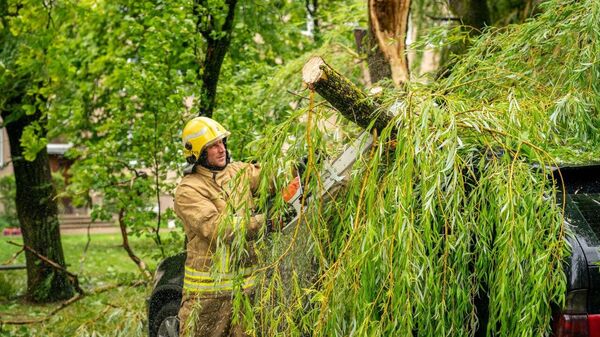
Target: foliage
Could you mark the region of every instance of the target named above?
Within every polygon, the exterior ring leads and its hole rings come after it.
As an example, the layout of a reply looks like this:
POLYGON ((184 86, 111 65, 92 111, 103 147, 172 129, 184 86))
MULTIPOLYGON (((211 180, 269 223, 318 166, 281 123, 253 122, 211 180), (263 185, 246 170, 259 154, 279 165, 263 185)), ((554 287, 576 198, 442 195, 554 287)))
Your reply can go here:
MULTIPOLYGON (((181 174, 182 159, 179 132, 185 122, 196 114, 198 85, 197 81, 198 63, 204 47, 202 39, 195 30, 192 3, 123 1, 113 2, 98 1, 90 4, 82 3, 74 10, 72 24, 64 29, 62 44, 55 46, 61 53, 61 67, 67 75, 63 80, 65 90, 53 101, 51 126, 54 135, 64 134, 74 146, 67 155, 76 161, 70 171, 72 175, 68 189, 77 205, 91 205, 93 218, 108 220, 123 210, 123 220, 133 234, 154 236, 162 256, 168 247, 157 234, 175 215, 158 202, 160 195, 171 194, 176 180, 181 174), (102 197, 102 203, 90 203, 98 197, 102 197)), ((301 60, 289 61, 299 53, 315 48, 312 38, 300 34, 305 18, 304 6, 296 2, 241 2, 229 55, 225 61, 220 82, 216 118, 234 133, 229 144, 235 158, 246 158, 249 154, 247 144, 258 137, 267 125, 279 122, 290 110, 288 103, 296 98, 283 90, 272 96, 273 92, 281 88, 301 65, 301 60), (269 77, 282 66, 288 70, 285 77, 279 75, 276 82, 269 81, 269 77)), ((332 25, 338 29, 344 17, 340 15, 332 25)), ((345 13, 357 10, 354 4, 345 13)), ((334 0, 330 6, 343 2, 334 0)))
MULTIPOLYGON (((489 297, 489 323, 483 329, 488 336, 536 336, 549 334, 551 305, 564 303, 565 285, 562 262, 568 252, 561 205, 556 202, 557 190, 546 168, 561 163, 586 162, 598 157, 599 105, 598 29, 600 5, 593 1, 571 2, 554 0, 545 4, 544 13, 527 23, 489 32, 473 41, 473 48, 458 62, 449 78, 426 85, 414 84, 380 98, 386 109, 398 109, 395 121, 378 136, 376 146, 360 159, 349 178, 348 186, 327 207, 319 203, 308 204, 301 215, 305 221, 290 234, 258 239, 264 277, 253 308, 239 292, 234 298, 241 317, 254 335, 319 336, 365 335, 372 336, 473 336, 478 328, 482 297, 489 297)), ((278 192, 288 179, 285 168, 308 152, 307 195, 316 195, 321 187, 317 174, 323 165, 316 160, 316 152, 333 157, 340 152, 346 132, 317 127, 331 116, 324 104, 318 103, 296 112, 268 132, 269 137, 257 142, 263 161, 262 203, 272 182, 278 192)), ((283 212, 279 192, 275 197, 275 214, 283 212)), ((242 238, 233 247, 245 247, 242 238)))
POLYGON ((544 4, 544 12, 538 18, 523 25, 513 25, 504 30, 493 31, 476 41, 470 53, 462 58, 450 77, 443 85, 452 89, 456 98, 468 104, 464 109, 485 109, 487 113, 503 116, 508 122, 505 131, 518 135, 518 139, 531 142, 550 152, 556 161, 572 163, 597 161, 600 120, 598 113, 600 106, 600 89, 596 84, 600 76, 598 32, 596 24, 600 18, 600 6, 593 2, 582 2, 576 5, 570 2, 552 1, 544 4))
MULTIPOLYGON (((380 97, 385 107, 396 106, 399 118, 378 137, 376 147, 362 159, 350 176, 347 186, 330 205, 308 204, 302 214, 304 223, 292 233, 260 238, 258 245, 265 276, 254 309, 238 292, 234 302, 255 335, 343 335, 402 336, 472 335, 477 327, 476 300, 482 293, 490 296, 488 336, 541 335, 547 333, 550 302, 562 303, 565 287, 560 262, 566 251, 560 207, 553 202, 556 193, 543 170, 531 170, 532 162, 542 167, 560 162, 581 162, 598 157, 599 96, 598 39, 599 5, 591 0, 578 2, 551 0, 537 19, 501 30, 491 30, 473 42, 473 49, 459 60, 448 78, 425 86, 415 84, 380 97)), ((104 202, 93 204, 93 217, 107 220, 120 213, 131 233, 153 237, 164 256, 181 248, 181 235, 173 231, 168 243, 158 230, 175 217, 158 207, 158 195, 172 191, 182 163, 178 129, 195 114, 199 52, 204 43, 196 34, 191 1, 55 1, 50 11, 26 3, 18 20, 29 23, 11 31, 19 37, 1 49, 0 85, 4 93, 13 92, 21 77, 32 76, 37 85, 26 90, 31 101, 12 111, 15 118, 41 109, 49 121, 51 133, 46 136, 39 124, 32 124, 23 140, 29 157, 60 133, 75 145, 68 155, 75 160, 69 190, 77 203, 89 205, 99 194, 104 202), (20 59, 11 58, 19 50, 20 59)), ((264 165, 260 204, 265 205, 270 184, 279 192, 291 176, 285 172, 301 157, 308 154, 308 170, 303 178, 312 196, 321 188, 317 174, 324 164, 318 157, 334 157, 357 132, 356 128, 336 119, 325 102, 309 99, 295 78, 308 54, 319 53, 355 82, 360 78, 349 27, 366 21, 365 2, 345 0, 322 1, 321 30, 315 39, 302 33, 306 20, 302 2, 271 0, 240 3, 230 53, 224 63, 215 117, 234 133, 229 145, 236 159, 257 159, 264 165)), ((125 334, 140 335, 143 295, 134 290, 116 298, 139 298, 132 313, 119 321, 127 302, 115 305, 109 297, 80 304, 101 310, 95 314, 75 312, 84 322, 58 319, 28 332, 52 335, 48 326, 57 325, 58 335, 77 334, 111 333, 128 323, 125 334), (92 326, 100 315, 102 328, 92 326)), ((94 260, 97 274, 83 275, 84 285, 105 283, 108 279, 136 277, 105 264, 113 259, 89 253, 84 261, 94 260)), ((468 37, 444 30, 442 34, 424 39, 417 49, 468 37)), ((425 16, 439 5, 421 1, 416 14, 425 16)), ((279 196, 275 196, 275 214, 284 212, 279 196)), ((149 256, 156 256, 155 248, 145 246, 149 256)), ((235 239, 238 250, 246 245, 242 239, 235 239)), ((7 105, 6 95, 1 96, 0 106, 7 105)), ((513 1, 501 1, 497 6, 512 5, 513 1)), ((67 252, 70 262, 79 258, 67 252)), ((8 333, 21 334, 17 327, 8 333)))
POLYGON ((35 120, 29 123, 23 132, 21 143, 24 149, 24 155, 27 160, 33 160, 39 150, 45 148, 48 141, 46 134, 47 103, 54 90, 58 87, 60 81, 53 81, 57 78, 55 58, 51 51, 51 47, 56 40, 60 28, 68 16, 70 6, 69 2, 53 3, 46 6, 38 2, 28 1, 18 3, 3 1, 0 5, 0 15, 2 19, 0 25, 1 34, 0 41, 2 48, 0 52, 0 88, 2 92, 0 99, 0 106, 3 116, 5 125, 27 116, 35 116, 35 120))
MULTIPOLYGON (((425 52, 435 50, 439 53, 434 57, 434 62, 439 64, 442 72, 452 69, 452 58, 456 58, 458 54, 465 53, 473 36, 479 35, 486 29, 503 27, 510 24, 522 23, 528 19, 543 12, 539 4, 544 1, 536 0, 497 0, 481 1, 459 0, 446 1, 412 0, 411 5, 411 28, 409 32, 411 40, 425 37, 430 41, 432 35, 437 34, 441 38, 436 42, 425 46, 428 48, 411 48, 409 59, 413 78, 420 78, 423 74, 422 64, 432 61, 423 59, 425 52)), ((440 71, 440 69, 425 69, 429 71, 440 71)))
POLYGON ((303 2, 262 2, 249 5, 240 5, 240 21, 232 42, 231 55, 224 63, 219 95, 220 102, 214 116, 234 133, 228 143, 236 160, 246 160, 255 153, 256 148, 249 147, 248 144, 264 135, 269 126, 279 124, 297 109, 307 103, 306 99, 301 97, 302 84, 297 75, 302 67, 305 60, 313 53, 335 55, 337 65, 348 64, 353 54, 343 52, 354 48, 350 27, 354 26, 357 20, 366 21, 366 5, 362 1, 342 0, 322 2, 319 12, 322 26, 320 40, 316 42, 302 32, 305 26, 306 14, 303 2), (258 16, 263 20, 255 20, 258 16))
POLYGON ((166 175, 177 170, 180 152, 177 131, 184 120, 192 114, 190 108, 183 103, 195 90, 194 22, 191 17, 191 2, 183 6, 172 3, 136 2, 122 1, 118 2, 100 2, 90 5, 82 4, 77 13, 78 19, 73 21, 73 29, 67 30, 64 61, 67 68, 74 70, 68 79, 71 87, 70 94, 62 96, 55 106, 54 132, 67 135, 75 145, 68 155, 76 161, 71 170, 72 176, 69 188, 77 203, 92 206, 92 217, 109 221, 116 214, 122 213, 122 219, 134 234, 152 236, 160 248, 164 249, 158 233, 173 217, 172 212, 166 212, 158 197, 174 189, 174 180, 166 175), (95 194, 102 197, 102 203, 90 204, 90 198, 95 194))

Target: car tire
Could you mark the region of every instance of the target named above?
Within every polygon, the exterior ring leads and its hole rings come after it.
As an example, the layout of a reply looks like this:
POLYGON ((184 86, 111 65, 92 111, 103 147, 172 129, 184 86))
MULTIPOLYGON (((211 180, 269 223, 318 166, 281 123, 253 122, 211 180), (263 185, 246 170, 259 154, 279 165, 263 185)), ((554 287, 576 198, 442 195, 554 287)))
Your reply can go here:
POLYGON ((165 304, 159 311, 156 315, 154 320, 153 325, 154 336, 159 337, 178 337, 179 321, 177 317, 180 305, 180 301, 170 301, 165 304))

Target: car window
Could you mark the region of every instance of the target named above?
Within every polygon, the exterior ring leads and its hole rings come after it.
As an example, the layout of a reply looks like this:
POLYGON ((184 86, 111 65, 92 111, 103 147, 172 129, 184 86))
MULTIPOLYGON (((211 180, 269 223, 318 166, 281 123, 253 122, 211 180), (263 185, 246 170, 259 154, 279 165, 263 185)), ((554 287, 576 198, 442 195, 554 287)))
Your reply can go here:
POLYGON ((592 194, 584 193, 579 194, 570 194, 571 199, 577 207, 581 213, 583 217, 587 222, 595 234, 597 238, 600 238, 600 194, 596 193, 592 194))

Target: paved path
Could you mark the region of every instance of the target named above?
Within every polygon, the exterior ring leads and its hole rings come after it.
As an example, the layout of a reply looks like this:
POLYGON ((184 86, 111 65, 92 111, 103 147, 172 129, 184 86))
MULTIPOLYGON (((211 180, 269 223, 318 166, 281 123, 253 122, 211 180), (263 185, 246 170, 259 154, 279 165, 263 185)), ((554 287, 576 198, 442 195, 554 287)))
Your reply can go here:
MULTIPOLYGON (((100 227, 89 227, 89 234, 107 234, 120 233, 120 228, 116 226, 104 226, 100 227)), ((77 228, 60 228, 61 235, 80 235, 88 233, 88 228, 84 227, 77 228)), ((21 237, 20 232, 16 233, 14 231, 10 231, 7 233, 0 231, 0 236, 8 238, 11 237, 21 237)))
MULTIPOLYGON (((110 227, 91 227, 89 230, 90 234, 99 234, 116 233, 120 233, 120 228, 116 226, 112 226, 110 227)), ((78 235, 83 234, 87 234, 88 232, 88 228, 61 228, 60 233, 61 231, 61 235, 69 235, 74 234, 78 235)))

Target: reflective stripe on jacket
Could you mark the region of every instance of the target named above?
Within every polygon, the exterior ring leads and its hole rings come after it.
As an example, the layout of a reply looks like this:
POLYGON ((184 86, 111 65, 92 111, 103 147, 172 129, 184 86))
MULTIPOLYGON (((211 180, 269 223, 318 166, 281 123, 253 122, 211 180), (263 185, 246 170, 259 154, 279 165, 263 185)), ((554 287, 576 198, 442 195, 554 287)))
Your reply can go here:
POLYGON ((216 280, 210 272, 204 272, 195 270, 186 266, 185 268, 184 285, 184 289, 185 289, 191 292, 197 292, 210 293, 228 291, 232 291, 237 281, 243 290, 254 286, 256 281, 256 276, 251 274, 254 272, 254 268, 245 268, 236 275, 235 273, 219 273, 216 280), (236 276, 241 276, 241 279, 235 280, 236 276))
POLYGON ((221 171, 211 171, 198 165, 193 173, 183 177, 175 193, 175 212, 183 220, 185 232, 188 237, 186 267, 184 287, 187 291, 212 293, 231 290, 235 282, 235 275, 244 275, 241 282, 244 289, 253 285, 254 277, 246 272, 254 267, 256 258, 251 240, 255 238, 264 221, 263 215, 251 215, 254 208, 253 194, 258 188, 260 167, 247 163, 233 162, 221 171), (221 258, 215 258, 217 265, 213 267, 213 257, 216 252, 217 240, 227 243, 242 232, 245 232, 247 243, 246 249, 248 253, 240 265, 240 270, 235 271, 229 270, 229 251, 221 258), (228 213, 233 216, 233 223, 226 221, 228 213))

